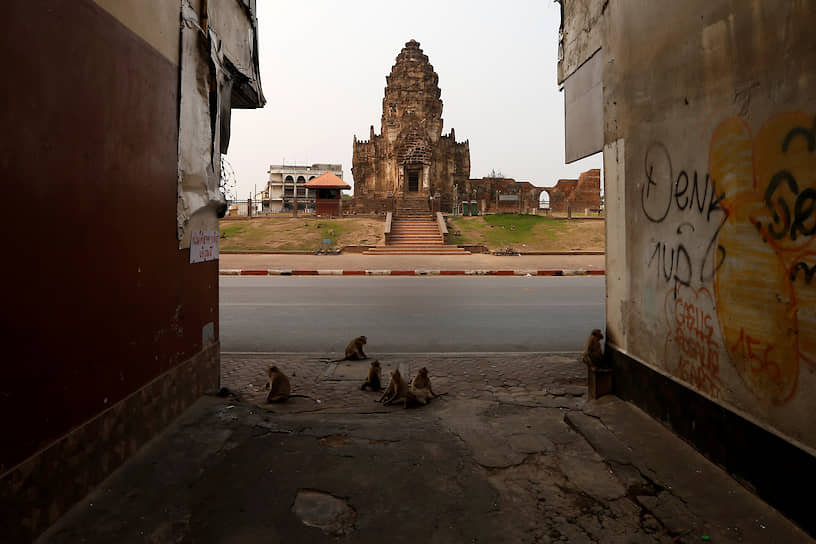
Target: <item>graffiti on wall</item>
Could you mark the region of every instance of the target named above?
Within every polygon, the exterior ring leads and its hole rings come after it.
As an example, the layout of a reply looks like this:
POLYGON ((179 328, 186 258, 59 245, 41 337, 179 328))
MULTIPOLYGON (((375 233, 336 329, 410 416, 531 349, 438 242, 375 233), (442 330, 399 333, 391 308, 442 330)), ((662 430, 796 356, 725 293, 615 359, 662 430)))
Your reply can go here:
POLYGON ((746 122, 736 117, 723 120, 712 133, 707 173, 684 168, 674 172, 669 149, 659 142, 648 147, 644 163, 645 182, 641 191, 641 209, 646 218, 655 225, 674 220, 669 229, 659 229, 665 238, 654 239, 648 248, 647 265, 659 284, 667 286, 665 313, 669 330, 664 351, 672 373, 715 399, 723 389, 719 374, 719 354, 724 352, 746 386, 758 399, 770 404, 783 404, 795 395, 800 363, 816 365, 816 176, 816 117, 801 113, 784 113, 767 120, 755 137, 746 122))
POLYGON ((718 234, 718 244, 725 249, 727 257, 717 271, 714 284, 719 321, 728 353, 746 387, 763 400, 772 404, 784 403, 795 394, 800 362, 814 364, 816 360, 814 305, 816 301, 816 284, 813 280, 816 248, 816 117, 801 113, 785 113, 773 117, 764 124, 754 139, 749 126, 739 118, 727 118, 714 131, 709 154, 709 170, 726 194, 720 205, 728 212, 728 218, 718 234))
POLYGON ((705 393, 714 398, 719 398, 723 388, 723 384, 719 375, 720 371, 719 359, 722 348, 715 333, 716 322, 716 312, 713 298, 709 290, 705 288, 694 289, 689 287, 682 286, 667 292, 664 304, 664 310, 669 332, 663 354, 676 353, 676 365, 674 369, 678 377, 694 386, 697 390, 705 393))
POLYGON ((671 285, 675 298, 681 286, 689 287, 694 283, 706 284, 713 279, 714 273, 725 257, 725 249, 716 244, 718 232, 726 218, 726 211, 719 205, 722 197, 715 180, 707 173, 683 169, 675 174, 668 148, 657 142, 647 149, 644 165, 646 181, 641 191, 641 206, 644 214, 652 223, 665 223, 673 210, 672 219, 678 214, 684 219, 671 226, 676 228, 669 238, 656 240, 651 244, 648 265, 655 273, 658 281, 671 285), (707 240, 702 252, 698 251, 700 236, 705 236, 707 240))

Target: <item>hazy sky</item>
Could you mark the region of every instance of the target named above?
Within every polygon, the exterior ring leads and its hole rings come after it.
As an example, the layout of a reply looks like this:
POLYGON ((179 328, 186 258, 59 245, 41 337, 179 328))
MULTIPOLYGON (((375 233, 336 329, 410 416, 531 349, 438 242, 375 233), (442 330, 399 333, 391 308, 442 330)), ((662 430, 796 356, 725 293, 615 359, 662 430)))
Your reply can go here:
POLYGON ((265 183, 269 164, 342 163, 346 182, 352 183, 351 168, 353 135, 368 140, 370 124, 379 135, 385 84, 398 53, 409 39, 417 40, 439 77, 443 106, 444 134, 454 127, 458 141, 470 140, 471 178, 481 178, 495 168, 506 176, 550 187, 560 178, 576 178, 581 171, 602 167, 600 153, 569 165, 564 164, 564 100, 556 81, 559 6, 551 0, 415 0, 407 4, 377 0, 260 0, 258 4, 260 63, 262 86, 268 104, 262 110, 233 110, 230 147, 227 157, 237 175, 239 199, 245 199, 256 185, 259 191, 265 183))

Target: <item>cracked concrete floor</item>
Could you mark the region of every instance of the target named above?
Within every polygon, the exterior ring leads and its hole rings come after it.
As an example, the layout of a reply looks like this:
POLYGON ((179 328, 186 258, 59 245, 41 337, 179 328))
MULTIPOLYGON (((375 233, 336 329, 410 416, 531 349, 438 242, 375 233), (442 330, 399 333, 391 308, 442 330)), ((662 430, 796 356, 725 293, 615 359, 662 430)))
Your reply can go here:
POLYGON ((699 542, 704 535, 714 542, 808 542, 806 535, 656 423, 615 398, 587 404, 584 395, 584 370, 573 355, 509 354, 445 355, 378 355, 385 371, 398 367, 409 377, 421 366, 428 366, 435 390, 448 394, 415 411, 375 404, 377 393, 358 391, 368 362, 329 364, 312 355, 223 358, 222 383, 236 394, 230 398, 205 397, 46 533, 40 542, 394 542, 470 543, 479 542, 699 542), (284 405, 263 406, 263 369, 274 363, 292 376, 293 390, 320 400, 297 398, 284 405))

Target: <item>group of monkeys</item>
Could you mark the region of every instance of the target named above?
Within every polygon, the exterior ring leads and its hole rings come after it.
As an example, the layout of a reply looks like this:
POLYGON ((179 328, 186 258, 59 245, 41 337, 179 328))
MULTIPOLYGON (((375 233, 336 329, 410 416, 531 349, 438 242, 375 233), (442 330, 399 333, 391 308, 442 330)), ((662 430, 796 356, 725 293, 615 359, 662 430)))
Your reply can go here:
MULTIPOLYGON (((433 392, 427 368, 421 367, 409 385, 397 368, 393 370, 388 384, 378 402, 386 405, 403 404, 405 408, 409 408, 426 405, 434 398, 444 395, 433 392)), ((270 366, 267 372, 268 382, 266 386, 269 390, 266 403, 284 402, 293 397, 312 398, 306 395, 292 394, 288 377, 275 366, 270 366)), ((582 356, 582 362, 591 368, 604 367, 604 357, 601 345, 603 334, 599 329, 594 329, 587 339, 582 356)), ((367 342, 366 336, 359 336, 350 341, 345 349, 345 357, 330 362, 363 360, 368 358, 362 348, 367 342)), ((370 365, 366 378, 359 389, 363 390, 383 391, 382 385, 381 366, 378 360, 374 360, 370 365)))
MULTIPOLYGON (((417 373, 409 385, 397 368, 392 371, 390 380, 382 395, 377 401, 386 406, 400 404, 407 408, 423 406, 429 403, 431 399, 445 395, 433 392, 427 368, 422 367, 417 373)), ((308 396, 292 394, 289 379, 277 366, 270 366, 267 372, 268 382, 266 386, 269 391, 266 402, 271 403, 284 402, 293 397, 299 397, 312 398, 308 396)), ((377 392, 383 391, 381 371, 381 366, 378 360, 374 360, 370 365, 366 378, 359 390, 370 389, 377 392)), ((345 349, 345 357, 330 362, 337 362, 348 360, 363 360, 368 358, 363 351, 363 347, 367 342, 366 335, 355 338, 349 342, 345 349)))

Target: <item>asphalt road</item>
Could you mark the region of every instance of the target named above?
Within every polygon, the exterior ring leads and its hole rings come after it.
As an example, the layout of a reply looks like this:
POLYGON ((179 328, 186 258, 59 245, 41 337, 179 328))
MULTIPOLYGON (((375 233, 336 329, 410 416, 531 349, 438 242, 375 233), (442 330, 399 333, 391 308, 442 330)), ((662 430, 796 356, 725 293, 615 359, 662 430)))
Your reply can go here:
POLYGON ((340 357, 346 343, 355 336, 368 336, 367 353, 490 352, 580 352, 590 329, 604 327, 604 277, 330 277, 271 276, 266 277, 220 277, 220 336, 223 352, 320 353, 340 357))

